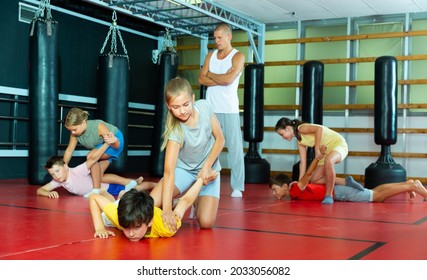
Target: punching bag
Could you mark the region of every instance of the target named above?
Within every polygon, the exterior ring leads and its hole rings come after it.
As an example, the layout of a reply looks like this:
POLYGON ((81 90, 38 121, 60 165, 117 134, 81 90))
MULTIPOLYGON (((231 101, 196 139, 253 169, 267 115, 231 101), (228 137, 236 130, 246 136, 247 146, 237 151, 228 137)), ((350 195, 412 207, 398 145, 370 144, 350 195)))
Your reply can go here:
POLYGON ((57 145, 59 137, 58 110, 58 91, 59 87, 58 70, 58 25, 56 21, 35 18, 30 26, 29 59, 29 148, 28 152, 29 160, 29 183, 34 185, 44 184, 51 180, 50 176, 46 171, 44 167, 48 159, 52 156, 57 155, 58 151, 57 145))
POLYGON ((114 9, 112 16, 112 22, 98 57, 98 71, 97 76, 98 96, 97 100, 98 104, 98 118, 117 127, 122 132, 124 140, 122 151, 116 160, 113 160, 109 167, 109 171, 115 173, 124 173, 126 169, 128 148, 128 111, 129 89, 129 79, 130 63, 126 48, 117 23, 117 14, 114 9), (110 34, 111 35, 110 50, 108 53, 104 51, 109 43, 110 34), (119 53, 117 44, 118 40, 121 44, 123 53, 119 53))
POLYGON ((383 56, 376 59, 375 64, 375 85, 374 124, 374 140, 377 145, 381 145, 381 154, 377 161, 369 166, 365 169, 365 188, 373 188, 381 184, 406 181, 406 171, 400 164, 395 163, 391 155, 390 146, 397 142, 397 89, 398 85, 397 62, 396 58, 391 56, 383 56))
POLYGON ((199 94, 200 92, 200 99, 206 99, 206 97, 207 87, 204 85, 200 85, 199 94))
POLYGON ((109 167, 109 170, 114 173, 125 173, 127 161, 128 131, 128 115, 129 68, 130 70, 129 61, 127 55, 111 54, 107 55, 99 55, 98 60, 98 112, 99 118, 106 122, 116 126, 122 132, 124 137, 123 150, 117 159, 113 161, 109 167))
POLYGON ((158 88, 155 107, 155 115, 153 131, 153 136, 151 154, 150 175, 156 177, 163 177, 164 165, 165 152, 160 150, 163 142, 163 134, 165 126, 165 121, 167 110, 164 97, 164 90, 168 81, 176 77, 178 68, 178 57, 176 52, 167 49, 159 54, 158 63, 158 78, 157 82, 158 88))
MULTIPOLYGON (((302 105, 302 121, 304 122, 322 125, 323 123, 323 96, 324 74, 324 66, 322 62, 318 61, 309 61, 304 64, 303 71, 302 105)), ((315 156, 315 152, 313 147, 307 147, 307 169, 315 156)), ((292 179, 296 182, 299 178, 299 162, 293 166, 292 179)))
POLYGON ((303 71, 303 77, 302 100, 302 121, 322 125, 323 123, 323 96, 324 74, 324 66, 322 62, 318 61, 309 61, 304 64, 303 71))
POLYGON ((244 96, 244 140, 249 142, 249 148, 247 153, 245 156, 245 183, 268 183, 270 179, 270 164, 264 159, 262 159, 258 151, 258 143, 263 141, 264 129, 264 64, 250 64, 245 67, 244 96))

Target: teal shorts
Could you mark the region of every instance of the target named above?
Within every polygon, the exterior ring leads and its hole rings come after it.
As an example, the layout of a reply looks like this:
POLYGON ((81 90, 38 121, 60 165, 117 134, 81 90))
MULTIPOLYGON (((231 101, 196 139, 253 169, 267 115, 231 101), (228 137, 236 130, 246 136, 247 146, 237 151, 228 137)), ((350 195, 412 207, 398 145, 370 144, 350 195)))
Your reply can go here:
MULTIPOLYGON (((197 178, 198 171, 194 172, 190 171, 177 167, 175 170, 175 185, 181 193, 183 193, 194 184, 197 178)), ((218 171, 218 175, 215 180, 208 183, 208 185, 202 187, 201 192, 200 190, 199 196, 212 196, 219 199, 220 197, 220 175, 218 171)))

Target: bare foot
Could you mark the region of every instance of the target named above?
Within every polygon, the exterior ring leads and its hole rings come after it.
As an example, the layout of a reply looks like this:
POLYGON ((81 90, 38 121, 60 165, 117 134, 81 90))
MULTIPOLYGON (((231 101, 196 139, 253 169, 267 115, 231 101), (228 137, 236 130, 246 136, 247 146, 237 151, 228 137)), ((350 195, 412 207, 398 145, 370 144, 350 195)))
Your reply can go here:
POLYGON ((424 198, 424 200, 427 200, 427 190, 422 184, 419 180, 415 180, 415 185, 417 189, 417 193, 421 194, 424 198))
POLYGON ((409 197, 410 200, 414 199, 416 197, 416 193, 413 191, 408 191, 409 197))
POLYGON ((143 182, 144 178, 141 176, 138 178, 134 180, 137 182, 137 185, 141 184, 143 182))
POLYGON ((149 191, 153 189, 156 185, 158 183, 147 181, 143 181, 145 182, 142 182, 135 187, 138 191, 144 190, 145 191, 149 191))

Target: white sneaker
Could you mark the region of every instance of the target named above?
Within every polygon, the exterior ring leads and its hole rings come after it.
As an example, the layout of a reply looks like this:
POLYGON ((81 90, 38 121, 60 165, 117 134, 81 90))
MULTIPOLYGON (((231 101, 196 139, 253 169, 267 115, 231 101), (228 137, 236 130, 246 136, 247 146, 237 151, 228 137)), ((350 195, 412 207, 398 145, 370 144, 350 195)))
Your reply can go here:
POLYGON ((94 193, 99 194, 100 192, 100 190, 98 189, 92 189, 92 191, 88 193, 83 196, 84 198, 88 198, 91 193, 94 193))
POLYGON ((232 194, 231 192, 231 197, 237 198, 241 198, 242 196, 242 192, 238 190, 233 190, 232 194))

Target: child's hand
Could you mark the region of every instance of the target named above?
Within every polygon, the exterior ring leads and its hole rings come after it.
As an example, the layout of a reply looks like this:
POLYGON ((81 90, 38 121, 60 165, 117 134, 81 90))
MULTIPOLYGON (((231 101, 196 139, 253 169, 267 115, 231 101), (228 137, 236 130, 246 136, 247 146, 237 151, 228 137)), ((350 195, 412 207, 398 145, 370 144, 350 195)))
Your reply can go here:
POLYGON ((59 198, 59 195, 57 191, 53 191, 49 192, 49 193, 48 197, 51 198, 59 198))
POLYGON ((94 234, 94 237, 102 238, 104 239, 109 237, 110 236, 115 236, 115 233, 111 231, 104 229, 99 229, 101 230, 96 230, 94 234))
POLYGON ((316 153, 315 158, 319 160, 322 159, 326 152, 327 147, 326 145, 322 145, 319 150, 316 150, 316 153))
POLYGON ((163 211, 162 216, 163 223, 170 231, 175 232, 177 231, 177 222, 175 217, 175 213, 172 211, 163 211))
POLYGON ((202 178, 203 182, 203 185, 207 185, 210 182, 216 179, 218 175, 218 172, 213 170, 209 168, 202 168, 199 173, 197 178, 202 178))
POLYGON ((110 145, 112 145, 116 143, 117 143, 118 140, 116 136, 111 132, 108 133, 103 136, 104 142, 110 145))
POLYGON ((323 155, 327 154, 326 153, 327 146, 325 145, 321 145, 320 149, 320 153, 323 155))

